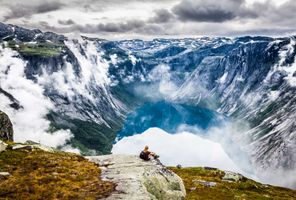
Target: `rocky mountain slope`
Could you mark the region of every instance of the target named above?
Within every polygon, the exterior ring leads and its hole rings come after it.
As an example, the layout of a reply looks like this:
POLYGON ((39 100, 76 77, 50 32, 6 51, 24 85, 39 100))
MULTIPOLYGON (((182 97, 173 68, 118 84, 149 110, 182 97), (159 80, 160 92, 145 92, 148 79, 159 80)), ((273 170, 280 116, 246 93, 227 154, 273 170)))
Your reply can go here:
MULTIPOLYGON (((25 140, 21 135, 26 135, 27 139, 38 140, 42 143, 62 149, 71 149, 89 155, 110 153, 112 146, 128 115, 146 103, 164 100, 170 103, 202 107, 224 115, 238 127, 235 135, 226 135, 245 152, 253 165, 257 175, 285 172, 289 178, 296 169, 295 122, 295 88, 296 73, 295 69, 296 41, 295 37, 272 38, 266 37, 215 38, 157 39, 149 41, 137 40, 109 41, 83 37, 74 39, 48 32, 43 32, 0 23, 0 108, 10 115, 15 126, 17 141, 25 140), (29 116, 36 123, 29 125, 25 116, 29 116)), ((295 185, 295 180, 291 180, 289 186, 295 185)), ((225 149, 230 145, 224 144, 225 149)))

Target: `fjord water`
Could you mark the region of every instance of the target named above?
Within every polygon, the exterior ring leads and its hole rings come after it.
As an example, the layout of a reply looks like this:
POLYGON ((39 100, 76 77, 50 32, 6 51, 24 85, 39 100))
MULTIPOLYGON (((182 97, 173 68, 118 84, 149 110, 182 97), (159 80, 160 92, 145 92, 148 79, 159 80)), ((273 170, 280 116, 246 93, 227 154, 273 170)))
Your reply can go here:
POLYGON ((123 138, 127 136, 130 136, 141 133, 152 127, 157 127, 167 132, 175 133, 181 129, 186 130, 192 129, 196 129, 203 130, 202 132, 206 133, 206 130, 215 127, 222 126, 226 119, 223 115, 209 109, 198 106, 194 106, 190 105, 174 103, 167 101, 163 100, 163 101, 154 102, 150 102, 146 103, 127 116, 122 130, 118 132, 117 137, 118 140, 123 138))

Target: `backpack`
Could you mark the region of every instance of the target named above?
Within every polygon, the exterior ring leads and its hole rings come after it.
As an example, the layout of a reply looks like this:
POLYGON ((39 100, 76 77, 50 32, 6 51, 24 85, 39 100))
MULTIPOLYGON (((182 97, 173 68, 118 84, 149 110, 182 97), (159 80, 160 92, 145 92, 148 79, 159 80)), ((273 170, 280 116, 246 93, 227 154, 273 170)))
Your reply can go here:
POLYGON ((143 151, 141 152, 139 157, 144 160, 148 161, 149 160, 149 156, 148 153, 146 153, 143 151))

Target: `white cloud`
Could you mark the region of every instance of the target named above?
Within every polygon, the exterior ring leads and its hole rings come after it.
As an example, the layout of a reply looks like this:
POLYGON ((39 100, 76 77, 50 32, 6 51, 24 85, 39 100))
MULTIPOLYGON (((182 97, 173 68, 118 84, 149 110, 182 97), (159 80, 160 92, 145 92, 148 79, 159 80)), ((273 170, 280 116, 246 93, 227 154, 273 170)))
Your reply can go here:
POLYGON ((160 155, 160 159, 163 164, 170 166, 175 166, 180 163, 183 166, 204 166, 215 167, 226 170, 230 170, 238 172, 242 172, 238 166, 233 162, 225 152, 220 144, 188 132, 181 132, 177 134, 170 134, 158 128, 150 128, 142 134, 124 138, 114 145, 112 151, 115 154, 139 154, 145 145, 149 146, 151 151, 153 151, 160 155))
POLYGON ((137 0, 125 1, 112 0, 108 1, 96 1, 88 0, 81 2, 75 0, 63 1, 56 0, 50 4, 39 0, 30 1, 26 0, 18 0, 11 2, 6 2, 0 0, 0 8, 3 12, 0 15, 0 19, 6 23, 14 24, 32 28, 38 28, 44 31, 52 31, 65 34, 69 34, 74 32, 89 36, 110 39, 142 38, 149 39, 157 37, 193 37, 206 35, 211 36, 264 35, 280 36, 294 34, 296 30, 294 26, 295 22, 295 3, 291 0, 223 0, 222 4, 215 1, 167 0, 159 1, 152 0, 136 1, 137 0), (153 18, 151 13, 156 13, 160 10, 167 12, 160 12, 158 18, 153 18), (58 23, 62 20, 72 20, 70 24, 64 24, 58 23), (177 5, 183 8, 176 13, 172 12, 177 5), (180 21, 180 19, 187 19, 186 16, 191 20, 180 21), (182 17, 178 16, 182 13, 182 17))
POLYGON ((158 91, 163 97, 168 98, 177 90, 177 86, 175 84, 171 79, 172 79, 171 76, 170 67, 167 65, 162 64, 157 66, 150 72, 149 77, 149 79, 153 81, 159 81, 158 90, 158 91))
POLYGON ((0 84, 1 88, 12 95, 20 104, 22 108, 16 111, 9 106, 11 103, 9 99, 1 93, 0 96, 0 109, 8 114, 11 119, 14 126, 14 140, 18 142, 23 142, 27 140, 32 140, 49 146, 56 147, 63 144, 72 137, 72 135, 69 130, 62 130, 52 133, 48 133, 50 122, 44 118, 50 109, 54 109, 52 102, 48 98, 43 95, 43 88, 39 85, 30 80, 26 79, 24 71, 26 63, 17 56, 17 53, 7 48, 0 47, 0 84))

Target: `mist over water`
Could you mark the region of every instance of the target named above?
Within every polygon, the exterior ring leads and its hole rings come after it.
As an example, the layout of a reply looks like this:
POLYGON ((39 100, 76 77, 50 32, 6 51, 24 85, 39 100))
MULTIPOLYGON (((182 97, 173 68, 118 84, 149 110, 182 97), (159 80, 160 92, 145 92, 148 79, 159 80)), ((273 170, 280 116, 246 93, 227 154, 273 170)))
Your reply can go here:
POLYGON ((117 142, 113 147, 112 153, 140 154, 139 153, 145 145, 150 146, 152 151, 154 151, 161 156, 161 161, 166 165, 175 165, 180 164, 187 167, 200 166, 206 166, 229 170, 241 173, 249 177, 256 178, 254 174, 253 168, 246 153, 242 149, 242 143, 235 140, 237 139, 239 126, 226 117, 212 110, 197 106, 192 106, 184 104, 180 104, 162 100, 162 101, 146 103, 128 115, 122 130, 118 132, 117 142))
POLYGON ((173 166, 180 164, 185 167, 200 166, 218 167, 222 169, 228 170, 232 170, 242 172, 239 168, 229 157, 225 152, 220 144, 192 133, 183 131, 178 133, 172 134, 158 128, 150 128, 142 133, 137 135, 126 137, 121 140, 116 144, 114 146, 112 152, 117 153, 138 154, 143 148, 147 144, 150 148, 150 150, 156 152, 160 157, 161 162, 166 165, 173 166))
POLYGON ((156 128, 151 128, 140 134, 132 136, 126 137, 121 140, 113 146, 112 153, 117 154, 127 154, 138 155, 145 145, 149 146, 151 151, 156 152, 159 156, 162 163, 168 166, 175 166, 180 164, 184 167, 195 167, 199 166, 206 167, 204 166, 218 168, 224 170, 228 170, 240 173, 251 178, 256 179, 255 175, 243 170, 239 163, 235 162, 227 152, 224 149, 220 143, 212 140, 210 138, 201 136, 191 132, 186 131, 182 131, 172 134, 155 127, 156 128))

